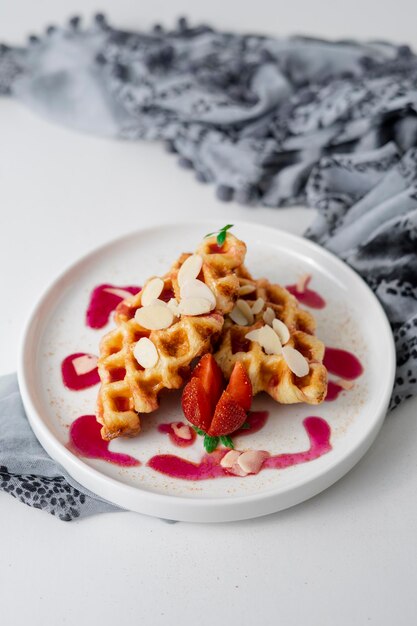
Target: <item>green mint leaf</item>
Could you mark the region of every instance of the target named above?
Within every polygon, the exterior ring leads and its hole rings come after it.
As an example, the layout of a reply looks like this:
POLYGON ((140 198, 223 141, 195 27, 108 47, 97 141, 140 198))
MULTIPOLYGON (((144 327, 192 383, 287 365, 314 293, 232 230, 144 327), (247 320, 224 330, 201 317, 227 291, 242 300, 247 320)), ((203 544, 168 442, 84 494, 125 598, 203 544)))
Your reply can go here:
POLYGON ((199 435, 205 435, 205 432, 201 429, 193 425, 191 426, 195 432, 199 435))
POLYGON ((234 445, 232 440, 230 436, 229 435, 225 435, 220 437, 220 440, 223 445, 224 446, 231 449, 234 449, 234 445))
POLYGON ((226 237, 226 231, 223 230, 219 232, 219 233, 217 236, 217 243, 220 247, 224 244, 226 237))
POLYGON ((251 426, 250 426, 249 422, 245 422, 240 428, 239 430, 245 430, 250 429, 251 426))
POLYGON ((224 244, 226 237, 227 231, 231 229, 233 226, 233 224, 227 224, 227 225, 223 227, 217 231, 209 233, 204 237, 206 238, 212 236, 216 234, 217 234, 217 243, 220 247, 224 244))
POLYGON ((206 434, 204 438, 204 446, 205 450, 209 453, 213 452, 217 447, 219 442, 219 438, 217 437, 213 437, 206 434))

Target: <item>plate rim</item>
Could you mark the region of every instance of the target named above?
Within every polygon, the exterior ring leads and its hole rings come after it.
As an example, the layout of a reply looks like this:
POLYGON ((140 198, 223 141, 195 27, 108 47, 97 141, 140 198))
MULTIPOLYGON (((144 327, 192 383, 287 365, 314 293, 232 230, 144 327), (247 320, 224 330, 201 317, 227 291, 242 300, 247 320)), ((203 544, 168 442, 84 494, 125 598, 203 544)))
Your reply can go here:
POLYGON ((343 457, 336 460, 330 471, 328 467, 314 472, 300 484, 249 495, 237 495, 230 499, 217 496, 194 499, 190 497, 156 493, 149 490, 123 483, 92 467, 68 450, 66 446, 57 439, 44 422, 35 405, 26 368, 27 349, 39 311, 63 278, 70 272, 76 271, 89 261, 121 243, 153 231, 177 228, 183 225, 188 227, 213 226, 214 220, 182 220, 172 222, 161 222, 112 238, 72 261, 56 274, 31 307, 23 328, 19 345, 18 366, 18 381, 24 407, 30 424, 37 438, 48 454, 67 471, 70 476, 94 494, 120 507, 145 514, 181 521, 202 522, 234 521, 258 517, 287 508, 310 498, 332 485, 350 470, 367 451, 375 439, 385 418, 395 378, 396 355, 393 335, 384 310, 375 295, 363 279, 349 266, 328 250, 305 238, 274 227, 248 221, 236 220, 234 227, 250 228, 278 235, 288 242, 301 243, 304 249, 331 261, 341 273, 350 276, 373 300, 375 311, 385 328, 388 341, 387 376, 388 384, 381 395, 375 411, 374 423, 357 446, 347 451, 343 457), (132 495, 141 502, 139 506, 132 506, 132 495))

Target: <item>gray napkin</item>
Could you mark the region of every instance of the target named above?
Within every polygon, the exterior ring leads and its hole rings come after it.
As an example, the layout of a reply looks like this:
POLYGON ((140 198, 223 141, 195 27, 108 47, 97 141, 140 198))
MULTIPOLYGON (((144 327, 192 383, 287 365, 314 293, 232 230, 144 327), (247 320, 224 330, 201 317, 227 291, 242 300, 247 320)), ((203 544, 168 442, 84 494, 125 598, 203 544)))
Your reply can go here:
POLYGON ((28 422, 20 396, 16 374, 11 374, 0 378, 0 488, 27 505, 47 511, 61 520, 67 521, 100 513, 121 510, 93 494, 77 483, 62 467, 49 457, 36 438, 28 422))

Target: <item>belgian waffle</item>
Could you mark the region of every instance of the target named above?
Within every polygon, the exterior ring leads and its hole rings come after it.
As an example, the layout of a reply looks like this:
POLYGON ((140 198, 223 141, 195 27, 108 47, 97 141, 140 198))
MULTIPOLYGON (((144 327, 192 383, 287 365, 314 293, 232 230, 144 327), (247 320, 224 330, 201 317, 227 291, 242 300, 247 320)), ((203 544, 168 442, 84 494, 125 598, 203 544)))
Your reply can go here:
POLYGON ((238 325, 228 317, 225 322, 220 342, 214 355, 226 378, 230 377, 235 363, 239 361, 245 365, 251 380, 254 395, 263 390, 279 403, 286 404, 303 402, 311 404, 318 404, 324 400, 327 389, 327 370, 322 363, 324 355, 324 345, 314 334, 316 328, 315 321, 311 314, 299 307, 296 298, 280 285, 272 284, 266 279, 254 280, 246 268, 242 267, 239 272, 239 279, 241 288, 246 285, 253 288, 252 292, 240 297, 250 305, 261 297, 265 303, 261 311, 255 315, 253 324, 245 326, 238 325), (296 349, 305 357, 309 366, 309 374, 298 378, 289 368, 282 354, 266 354, 257 341, 251 341, 245 337, 250 331, 260 328, 265 324, 263 314, 268 307, 274 311, 276 317, 286 325, 291 335, 287 345, 296 349))
MULTIPOLYGON (((196 251, 204 259, 199 277, 212 291, 216 298, 216 309, 210 313, 196 316, 182 315, 168 328, 150 331, 140 326, 135 319, 135 313, 142 305, 142 292, 121 302, 115 311, 116 328, 104 336, 100 344, 100 354, 98 368, 101 381, 97 405, 97 419, 102 425, 102 437, 109 440, 121 436, 135 436, 140 430, 140 413, 150 413, 159 407, 158 395, 162 389, 177 389, 182 387, 189 377, 190 365, 195 358, 212 351, 214 340, 219 338, 223 325, 224 315, 232 309, 238 296, 239 284, 236 269, 243 263, 246 251, 246 245, 228 232, 225 243, 220 249, 217 245, 215 237, 205 239, 196 251), (144 368, 138 363, 133 353, 136 343, 143 337, 149 338, 157 349, 159 356, 158 362, 152 367, 144 368)), ((182 254, 163 279, 164 287, 160 298, 166 302, 172 297, 180 298, 180 288, 178 282, 178 272, 189 254, 182 254)))

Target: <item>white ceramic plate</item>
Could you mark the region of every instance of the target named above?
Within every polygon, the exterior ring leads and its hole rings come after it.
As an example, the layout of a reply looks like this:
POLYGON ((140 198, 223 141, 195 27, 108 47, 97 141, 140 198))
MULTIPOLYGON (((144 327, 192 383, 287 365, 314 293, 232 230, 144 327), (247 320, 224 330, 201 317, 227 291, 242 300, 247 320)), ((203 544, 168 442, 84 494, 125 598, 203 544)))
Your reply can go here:
POLYGON ((311 288, 317 290, 328 303, 324 309, 313 311, 318 325, 317 333, 326 345, 354 352, 363 364, 364 372, 355 382, 353 389, 343 392, 337 400, 317 406, 300 405, 284 406, 275 403, 263 393, 254 400, 254 409, 270 411, 269 420, 263 429, 254 434, 235 438, 236 448, 266 449, 273 455, 298 452, 308 449, 309 440, 302 422, 308 416, 320 416, 331 428, 331 450, 317 459, 282 469, 264 469, 256 475, 194 481, 171 478, 150 468, 146 463, 154 454, 175 454, 197 463, 203 454, 201 437, 189 448, 178 448, 156 429, 159 423, 183 420, 178 393, 163 399, 159 411, 143 419, 143 431, 137 438, 110 442, 110 450, 130 454, 141 461, 141 467, 124 468, 101 460, 79 457, 67 448, 69 425, 80 415, 94 413, 98 386, 76 392, 63 387, 60 364, 68 354, 79 352, 97 354, 99 340, 113 325, 112 321, 102 330, 89 329, 85 323, 85 314, 92 289, 101 282, 119 285, 140 284, 151 275, 163 274, 181 252, 194 249, 207 232, 219 228, 219 224, 198 222, 185 224, 171 224, 137 232, 112 242, 91 253, 61 274, 39 301, 31 315, 24 333, 19 366, 19 381, 25 408, 34 431, 43 446, 79 483, 108 500, 126 509, 169 519, 202 522, 229 521, 260 516, 286 508, 311 497, 331 485, 352 468, 371 445, 384 419, 393 384, 395 357, 392 335, 385 315, 371 291, 357 275, 339 260, 321 248, 305 240, 271 228, 245 223, 235 225, 233 232, 248 244, 247 265, 254 276, 263 276, 285 285, 295 283, 300 274, 311 273, 311 288))

